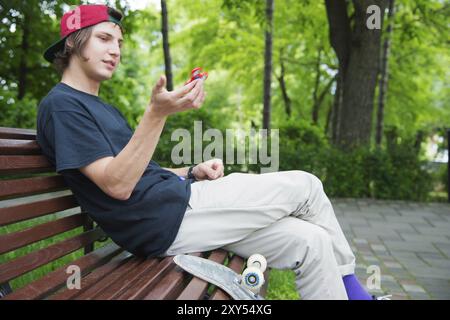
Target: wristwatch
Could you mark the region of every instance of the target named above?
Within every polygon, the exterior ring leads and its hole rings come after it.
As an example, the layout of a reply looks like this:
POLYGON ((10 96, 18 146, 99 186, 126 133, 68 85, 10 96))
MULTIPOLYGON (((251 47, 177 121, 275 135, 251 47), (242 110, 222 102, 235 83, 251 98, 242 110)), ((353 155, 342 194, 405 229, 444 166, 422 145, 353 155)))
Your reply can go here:
POLYGON ((196 181, 196 179, 192 171, 194 170, 192 169, 196 166, 194 165, 192 166, 190 166, 188 170, 187 177, 189 179, 194 179, 192 180, 196 181))

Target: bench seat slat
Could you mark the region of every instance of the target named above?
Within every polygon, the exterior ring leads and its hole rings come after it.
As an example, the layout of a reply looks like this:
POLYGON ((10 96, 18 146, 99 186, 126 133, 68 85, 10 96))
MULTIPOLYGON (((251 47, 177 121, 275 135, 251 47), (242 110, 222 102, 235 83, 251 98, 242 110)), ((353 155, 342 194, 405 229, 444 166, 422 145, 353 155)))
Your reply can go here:
POLYGON ((0 235, 0 254, 2 254, 41 240, 49 238, 56 235, 76 228, 84 225, 88 220, 86 214, 74 214, 66 217, 45 223, 22 230, 17 232, 0 235))
POLYGON ((44 155, 0 155, 0 173, 3 174, 31 173, 38 172, 55 172, 54 168, 44 155))
POLYGON ((166 257, 161 260, 158 265, 154 267, 143 275, 139 282, 134 282, 128 290, 120 294, 116 299, 125 300, 129 300, 142 299, 158 282, 167 272, 171 270, 173 262, 172 257, 166 257))
MULTIPOLYGON (((170 256, 165 259, 169 259, 170 263, 169 267, 170 269, 147 294, 142 297, 143 300, 169 300, 176 299, 184 288, 184 284, 193 276, 188 273, 176 265, 173 261, 173 257, 170 256)), ((195 256, 200 256, 204 255, 204 253, 191 253, 195 256)))
MULTIPOLYGON (((23 287, 18 289, 5 297, 6 300, 27 299, 42 299, 66 284, 69 274, 66 272, 68 265, 74 265, 79 266, 82 276, 94 269, 99 267, 110 261, 114 257, 124 251, 114 243, 113 243, 104 246, 72 262, 67 265, 63 266, 39 279, 23 287)), ((73 289, 68 291, 74 291, 73 289)))
POLYGON ((175 299, 182 291, 184 286, 184 282, 186 282, 190 276, 186 272, 179 268, 173 263, 171 265, 172 267, 170 271, 165 275, 147 295, 143 297, 143 300, 171 300, 175 299))
POLYGON ((129 261, 133 257, 128 251, 123 251, 113 258, 107 263, 94 270, 85 276, 81 280, 81 289, 77 290, 69 290, 68 288, 64 288, 47 299, 51 300, 64 300, 75 299, 79 294, 88 289, 118 268, 129 261))
POLYGON ((135 268, 140 264, 141 260, 140 258, 132 257, 122 264, 116 269, 112 272, 104 277, 102 279, 85 290, 83 290, 73 299, 80 300, 89 300, 93 299, 96 295, 105 290, 113 283, 118 280, 129 272, 135 268))
MULTIPOLYGON (((207 291, 209 284, 208 282, 194 276, 186 287, 178 297, 177 300, 197 300, 202 299, 207 291)), ((227 251, 218 249, 212 252, 208 259, 212 261, 216 262, 220 264, 223 264, 227 256, 227 251)))
POLYGON ((152 259, 143 259, 138 266, 134 268, 125 274, 120 278, 109 286, 106 290, 104 290, 95 296, 94 299, 99 300, 110 300, 115 299, 133 285, 136 281, 139 283, 143 275, 149 272, 159 263, 157 257, 152 259))
POLYGON ((0 127, 0 139, 28 139, 28 140, 32 139, 36 139, 36 130, 32 129, 13 128, 7 127, 0 127))
POLYGON ((35 140, 29 140, 7 139, 0 139, 0 155, 24 155, 41 154, 42 150, 35 140))
MULTIPOLYGON (((106 291, 110 291, 115 288, 120 287, 123 276, 126 275, 136 269, 144 263, 145 263, 145 259, 134 257, 134 258, 118 268, 86 290, 83 291, 74 298, 77 299, 101 299, 110 298, 108 294, 103 297, 100 296, 106 291)), ((173 268, 175 264, 173 262, 172 257, 168 257, 162 260, 167 260, 168 266, 164 263, 160 263, 153 267, 152 270, 153 271, 160 274, 160 275, 165 274, 168 270, 173 268), (167 269, 165 270, 159 270, 161 269, 167 269)), ((148 270, 148 273, 138 280, 141 283, 147 283, 146 278, 147 280, 152 271, 148 270)), ((158 277, 154 280, 160 281, 162 277, 158 277)), ((141 285, 138 289, 145 289, 141 285)), ((126 295, 127 291, 122 292, 126 295)), ((113 296, 116 298, 116 295, 113 296)), ((131 286, 134 284, 130 284, 131 286)))
POLYGON ((92 230, 41 249, 7 262, 0 265, 0 283, 4 283, 46 264, 57 259, 77 250, 99 239, 105 235, 101 228, 92 230))
POLYGON ((76 199, 73 195, 68 195, 66 196, 53 198, 19 205, 2 208, 0 208, 0 226, 22 221, 34 218, 69 209, 74 208, 79 206, 76 199))
POLYGON ((38 177, 26 178, 22 179, 6 180, 0 180, 0 200, 26 196, 31 195, 68 189, 63 177, 59 175, 53 175, 55 176, 38 177))

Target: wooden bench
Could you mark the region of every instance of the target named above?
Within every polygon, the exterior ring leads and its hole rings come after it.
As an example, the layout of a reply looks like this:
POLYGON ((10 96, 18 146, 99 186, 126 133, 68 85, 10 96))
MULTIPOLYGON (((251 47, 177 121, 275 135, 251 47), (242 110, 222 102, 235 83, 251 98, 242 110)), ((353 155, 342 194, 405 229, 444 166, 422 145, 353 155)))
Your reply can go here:
MULTIPOLYGON (((96 226, 86 213, 82 211, 61 176, 55 173, 54 169, 42 154, 37 143, 35 130, 0 127, 0 298, 7 299, 156 299, 231 299, 228 295, 221 290, 183 271, 172 262, 172 257, 145 259, 136 257, 125 251, 109 240, 101 229, 96 226), (55 265, 55 260, 57 264, 56 269, 41 272, 42 276, 12 290, 10 283, 47 264, 55 265), (77 266, 81 274, 81 289, 68 289, 67 279, 73 274, 69 266, 77 266)), ((196 254, 228 266, 237 272, 241 272, 244 266, 244 259, 225 250, 219 249, 214 251, 196 254)))

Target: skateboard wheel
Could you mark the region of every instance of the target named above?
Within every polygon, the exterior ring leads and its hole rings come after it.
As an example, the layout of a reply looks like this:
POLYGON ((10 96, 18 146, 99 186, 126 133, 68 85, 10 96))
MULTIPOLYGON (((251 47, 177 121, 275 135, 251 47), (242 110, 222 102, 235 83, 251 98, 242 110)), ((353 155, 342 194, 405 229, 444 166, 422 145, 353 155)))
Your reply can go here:
POLYGON ((254 254, 250 256, 247 261, 247 267, 256 267, 262 272, 264 272, 266 270, 267 266, 267 262, 264 256, 260 254, 254 254))
POLYGON ((255 293, 258 293, 260 288, 261 288, 264 283, 264 276, 262 272, 259 268, 255 267, 250 267, 245 269, 242 275, 242 284, 248 289, 255 293))

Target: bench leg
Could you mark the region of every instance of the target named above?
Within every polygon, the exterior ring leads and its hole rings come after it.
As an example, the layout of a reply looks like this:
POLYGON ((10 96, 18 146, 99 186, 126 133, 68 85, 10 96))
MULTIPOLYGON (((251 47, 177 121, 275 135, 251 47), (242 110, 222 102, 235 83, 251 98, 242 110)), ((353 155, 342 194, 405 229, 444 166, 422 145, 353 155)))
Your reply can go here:
MULTIPOLYGON (((92 219, 86 215, 85 218, 86 218, 85 222, 83 226, 83 232, 86 232, 94 229, 94 223, 92 219)), ((84 247, 84 254, 86 255, 94 250, 94 242, 93 242, 91 243, 90 243, 84 247)))
POLYGON ((0 284, 0 298, 2 298, 11 293, 12 293, 12 291, 11 287, 7 281, 6 283, 4 283, 0 284))

